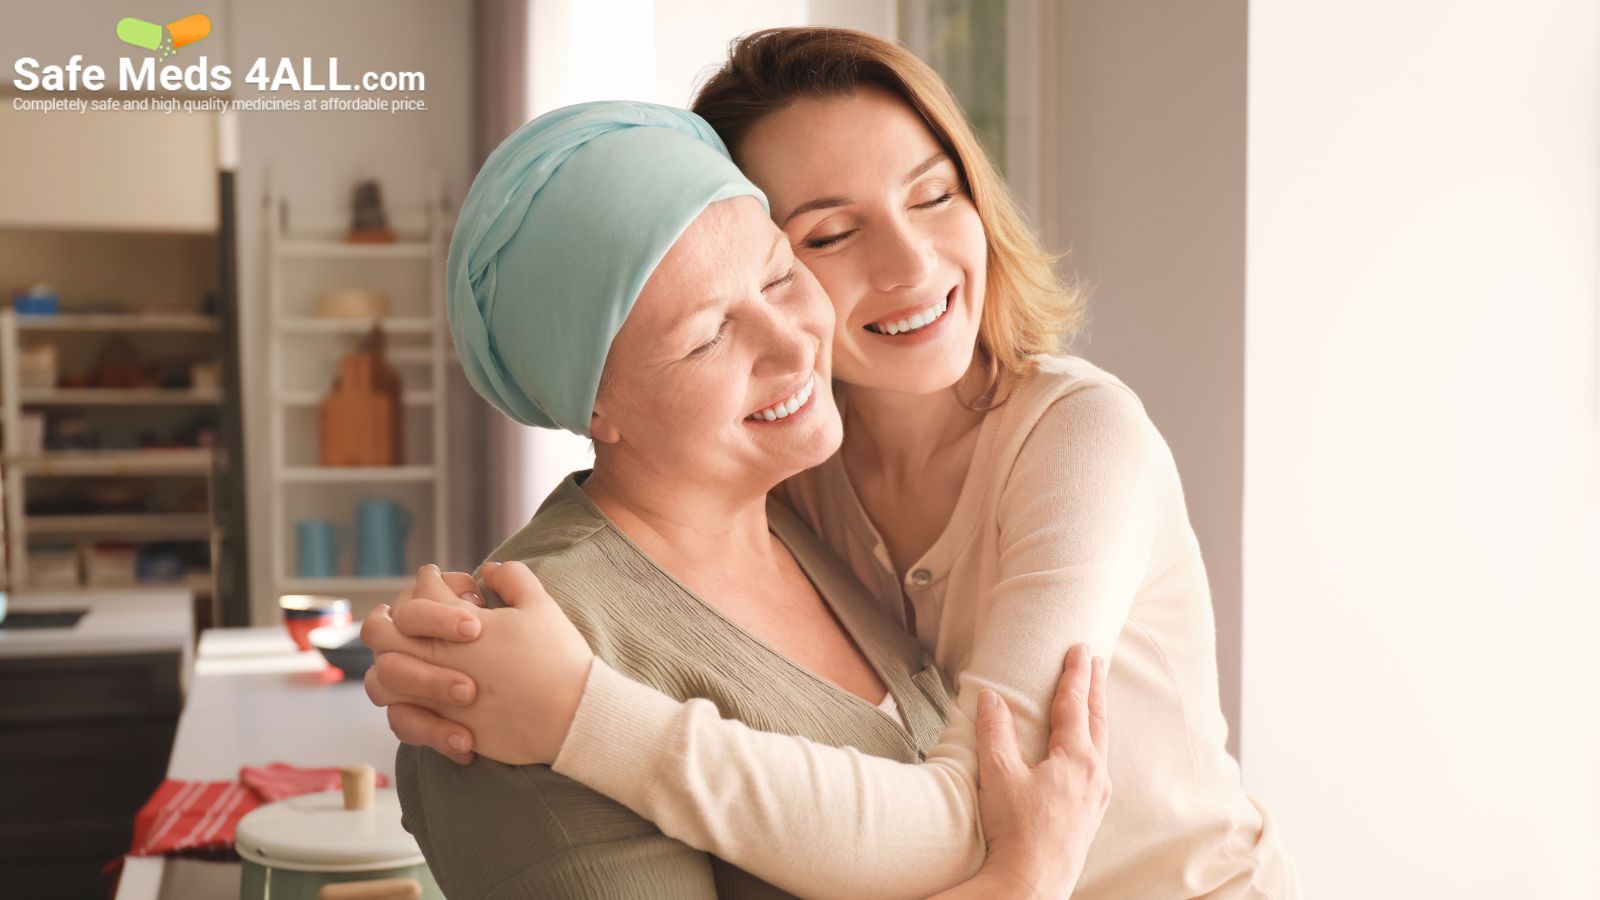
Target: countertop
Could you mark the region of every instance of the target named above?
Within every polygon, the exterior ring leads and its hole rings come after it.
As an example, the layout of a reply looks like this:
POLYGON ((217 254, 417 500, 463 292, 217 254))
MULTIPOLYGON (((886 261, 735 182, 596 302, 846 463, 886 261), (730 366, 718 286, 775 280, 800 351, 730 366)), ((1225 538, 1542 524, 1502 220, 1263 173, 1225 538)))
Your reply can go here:
POLYGON ((58 628, 0 628, 0 659, 6 658, 176 651, 182 655, 184 673, 188 672, 193 656, 193 594, 184 588, 127 588, 79 591, 39 591, 9 595, 8 612, 89 609, 74 626, 58 628))
MULTIPOLYGON (((397 745, 382 710, 371 705, 359 680, 326 681, 323 658, 315 651, 297 651, 282 626, 208 630, 202 634, 188 697, 178 728, 167 777, 186 780, 232 780, 242 765, 281 762, 304 766, 341 766, 365 761, 392 779, 397 745)), ((127 858, 116 900, 237 898, 239 888, 240 864, 154 858, 127 858)))

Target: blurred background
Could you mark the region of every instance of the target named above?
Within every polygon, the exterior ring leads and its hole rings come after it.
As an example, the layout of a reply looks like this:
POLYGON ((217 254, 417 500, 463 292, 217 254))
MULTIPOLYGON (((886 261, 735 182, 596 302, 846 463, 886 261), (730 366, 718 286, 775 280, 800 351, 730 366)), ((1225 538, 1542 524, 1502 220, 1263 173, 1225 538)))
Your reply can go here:
MULTIPOLYGON (((1210 577, 1217 616, 1222 698, 1248 789, 1276 815, 1309 897, 1600 898, 1600 499, 1600 1, 1346 0, 1171 2, 1152 0, 312 0, 2 3, 0 60, 63 64, 75 53, 108 69, 142 52, 117 41, 112 24, 128 14, 159 23, 201 12, 214 30, 169 63, 229 65, 232 89, 162 92, 166 98, 324 98, 314 91, 260 91, 242 79, 255 58, 337 59, 340 72, 423 73, 388 95, 421 108, 53 111, 18 108, 12 72, 0 85, 0 285, 10 300, 0 339, 7 581, 15 610, 31 590, 94 605, 177 589, 192 629, 275 625, 282 594, 347 596, 356 620, 427 562, 468 570, 527 519, 562 474, 588 464, 586 441, 520 428, 489 409, 465 384, 442 322, 442 263, 454 213, 482 157, 522 121, 568 102, 628 98, 685 105, 737 34, 773 25, 836 24, 899 39, 946 77, 1061 267, 1091 284, 1090 329, 1073 349, 1131 385, 1174 449, 1210 577), (389 398, 388 444, 354 448, 331 437, 349 385, 389 398)), ((0 754, 35 739, 38 729, 1 673, 0 754)), ((145 755, 159 781, 185 687, 145 755)), ((18 779, 51 766, 40 754, 2 757, 18 779)), ((126 813, 112 811, 108 842, 126 847, 126 813)), ((13 818, 0 844, 39 828, 13 818)), ((141 98, 112 90, 55 96, 141 98)))

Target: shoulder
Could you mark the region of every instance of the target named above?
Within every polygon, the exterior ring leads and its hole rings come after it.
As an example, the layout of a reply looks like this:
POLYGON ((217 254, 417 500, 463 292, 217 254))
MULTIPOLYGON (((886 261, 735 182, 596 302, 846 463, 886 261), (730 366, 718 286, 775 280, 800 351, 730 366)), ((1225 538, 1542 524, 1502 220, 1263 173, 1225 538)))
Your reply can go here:
POLYGON ((1002 467, 1012 461, 1050 462, 1065 466, 1090 463, 1108 457, 1154 463, 1167 453, 1166 444, 1136 394, 1116 376, 1077 356, 1042 356, 1037 358, 1038 368, 1018 381, 1009 397, 993 414, 1002 417, 997 449, 1002 467))
MULTIPOLYGON (((636 551, 568 480, 549 497, 529 523, 501 543, 485 561, 523 561, 592 644, 602 630, 628 619, 627 609, 638 594, 640 580, 649 576, 648 566, 627 564, 636 551)), ((483 593, 490 606, 504 605, 486 586, 483 593)))

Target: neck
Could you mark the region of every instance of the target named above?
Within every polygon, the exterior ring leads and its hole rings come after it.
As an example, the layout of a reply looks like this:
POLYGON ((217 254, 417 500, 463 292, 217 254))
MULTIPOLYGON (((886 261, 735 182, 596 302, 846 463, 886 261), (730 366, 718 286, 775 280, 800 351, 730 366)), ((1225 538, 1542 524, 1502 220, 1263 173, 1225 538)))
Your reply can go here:
POLYGON ((655 473, 646 466, 609 464, 597 455, 595 467, 580 487, 613 523, 662 566, 728 565, 730 559, 760 562, 774 555, 768 528, 765 491, 749 489, 731 493, 714 489, 717 479, 655 473))
POLYGON ((931 460, 972 432, 985 415, 966 406, 980 392, 985 374, 981 361, 975 356, 973 364, 956 384, 933 393, 917 395, 850 385, 846 387, 847 409, 844 446, 845 461, 855 463, 855 469, 892 482, 914 482, 927 469, 931 460))

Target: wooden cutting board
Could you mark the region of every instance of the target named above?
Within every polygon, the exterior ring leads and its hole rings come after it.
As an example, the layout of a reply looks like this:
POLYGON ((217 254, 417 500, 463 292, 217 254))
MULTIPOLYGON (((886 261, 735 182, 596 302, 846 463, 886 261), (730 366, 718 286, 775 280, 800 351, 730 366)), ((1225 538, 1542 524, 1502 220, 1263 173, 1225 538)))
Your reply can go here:
POLYGON ((319 461, 322 466, 392 466, 402 464, 402 412, 400 379, 384 358, 384 334, 376 326, 360 347, 341 358, 334 385, 320 406, 319 461))

